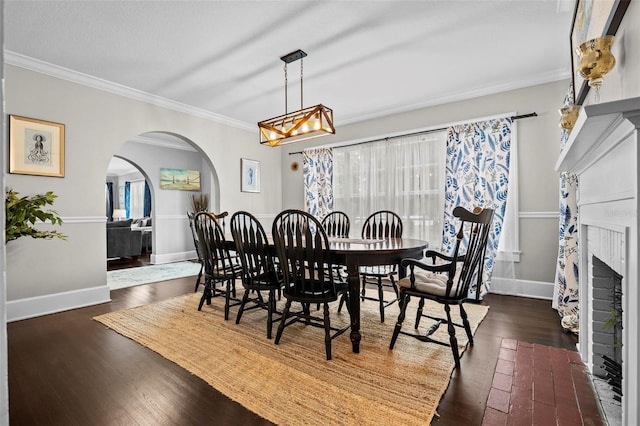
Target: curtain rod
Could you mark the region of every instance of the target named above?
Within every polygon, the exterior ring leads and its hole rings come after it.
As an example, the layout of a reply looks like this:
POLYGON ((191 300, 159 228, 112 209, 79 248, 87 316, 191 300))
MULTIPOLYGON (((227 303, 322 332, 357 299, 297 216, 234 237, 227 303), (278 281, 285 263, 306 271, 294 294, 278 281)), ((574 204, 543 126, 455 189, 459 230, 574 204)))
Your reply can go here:
MULTIPOLYGON (((427 134, 446 130, 451 126, 410 133, 392 137, 407 136, 411 136, 421 134, 427 134)), ((336 148, 348 147, 360 145, 375 142, 381 141, 390 139, 387 137, 385 138, 380 138, 367 141, 359 142, 351 144, 337 146, 336 148)), ((536 117, 538 113, 534 112, 532 113, 524 114, 512 116, 509 118, 512 120, 516 120, 524 118, 536 117)), ((292 152, 288 154, 291 155, 302 154, 302 150, 298 152, 292 152)))

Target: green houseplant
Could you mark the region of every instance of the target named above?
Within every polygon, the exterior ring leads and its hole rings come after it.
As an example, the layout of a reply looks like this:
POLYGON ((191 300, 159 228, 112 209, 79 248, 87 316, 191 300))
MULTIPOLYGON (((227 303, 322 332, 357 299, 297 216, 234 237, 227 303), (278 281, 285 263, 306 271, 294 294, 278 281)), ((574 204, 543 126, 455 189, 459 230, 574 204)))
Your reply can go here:
POLYGON ((19 193, 11 189, 6 191, 5 208, 6 217, 5 230, 5 243, 19 238, 25 236, 29 236, 33 238, 49 239, 56 238, 66 240, 67 236, 56 230, 38 230, 33 226, 38 220, 44 222, 49 221, 54 225, 61 225, 63 221, 58 215, 56 211, 49 209, 45 209, 45 206, 52 205, 57 196, 51 191, 41 194, 29 196, 19 197, 19 193))

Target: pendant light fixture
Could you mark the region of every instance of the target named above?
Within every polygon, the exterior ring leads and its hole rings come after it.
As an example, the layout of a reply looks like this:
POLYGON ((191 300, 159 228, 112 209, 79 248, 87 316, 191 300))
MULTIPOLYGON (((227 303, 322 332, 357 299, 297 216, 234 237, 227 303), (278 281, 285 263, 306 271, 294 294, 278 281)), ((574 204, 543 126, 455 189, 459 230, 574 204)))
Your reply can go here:
POLYGON ((285 114, 280 116, 259 122, 258 126, 260 131, 260 143, 273 147, 336 133, 333 123, 333 110, 321 104, 310 107, 304 108, 303 103, 303 58, 308 55, 302 50, 297 50, 279 58, 284 61, 285 89, 285 114), (300 93, 301 109, 293 112, 288 112, 287 97, 287 85, 288 81, 287 70, 288 63, 300 60, 300 93))

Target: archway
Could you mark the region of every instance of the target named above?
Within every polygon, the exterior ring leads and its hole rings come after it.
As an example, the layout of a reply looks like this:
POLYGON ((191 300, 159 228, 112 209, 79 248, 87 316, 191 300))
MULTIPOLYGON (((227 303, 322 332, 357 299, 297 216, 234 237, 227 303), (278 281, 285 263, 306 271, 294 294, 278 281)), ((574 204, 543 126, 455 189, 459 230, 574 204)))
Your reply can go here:
POLYGON ((107 270, 119 269, 149 265, 152 251, 153 222, 151 216, 153 209, 153 190, 150 184, 150 178, 145 170, 135 163, 125 158, 115 155, 110 162, 107 170, 105 199, 107 222, 107 270))
MULTIPOLYGON (((148 260, 149 264, 166 263, 195 259, 196 255, 192 237, 188 223, 187 214, 190 210, 192 193, 208 194, 210 202, 209 208, 213 211, 218 211, 220 204, 220 186, 217 174, 210 159, 195 142, 181 135, 164 131, 154 131, 144 133, 123 142, 114 153, 114 157, 123 160, 132 165, 146 179, 152 195, 151 224, 150 234, 152 251, 148 260), (160 183, 161 177, 161 170, 166 168, 195 170, 200 172, 200 191, 185 191, 162 188, 160 183)), ((114 204, 119 205, 119 200, 114 200, 114 204)))

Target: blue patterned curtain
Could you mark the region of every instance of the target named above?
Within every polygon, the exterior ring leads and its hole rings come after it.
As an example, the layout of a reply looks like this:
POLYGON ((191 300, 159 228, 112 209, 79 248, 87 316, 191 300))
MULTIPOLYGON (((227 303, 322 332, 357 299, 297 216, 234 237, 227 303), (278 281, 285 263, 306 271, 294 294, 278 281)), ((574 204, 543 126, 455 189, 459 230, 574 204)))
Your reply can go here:
POLYGON ((151 195, 149 186, 147 182, 145 180, 144 191, 144 196, 143 213, 144 217, 150 217, 151 213, 151 195))
MULTIPOLYGON (((443 244, 443 252, 451 253, 455 244, 455 237, 458 224, 452 214, 454 208, 459 205, 471 211, 474 207, 493 208, 495 212, 485 258, 483 284, 484 288, 479 290, 481 295, 489 291, 489 281, 494 264, 504 219, 508 189, 511 137, 511 126, 512 122, 510 118, 503 118, 455 126, 448 129, 447 142, 447 157, 445 173, 445 198, 443 244)), ((474 285, 469 291, 469 297, 475 297, 477 290, 474 285)))
POLYGON ((125 181, 125 202, 126 218, 130 218, 130 209, 131 187, 131 183, 127 181, 126 183, 125 181))
MULTIPOLYGON (((578 229, 577 223, 578 213, 576 198, 578 186, 578 176, 570 172, 561 172, 560 177, 560 189, 559 200, 560 208, 558 260, 556 270, 556 279, 554 291, 553 305, 562 319, 561 323, 564 328, 577 334, 579 330, 578 311, 579 313, 578 229)), ((569 137, 569 131, 563 129, 561 135, 561 149, 563 149, 569 137)), ((572 98, 572 84, 569 89, 564 101, 564 106, 569 105, 572 98)))
POLYGON ((303 151, 303 173, 306 211, 320 219, 324 218, 328 213, 332 212, 334 207, 333 188, 333 153, 331 148, 318 148, 316 149, 308 149, 303 151))
POLYGON ((113 199, 113 182, 106 182, 106 207, 107 211, 106 212, 107 220, 109 221, 113 221, 113 212, 114 208, 113 199))

